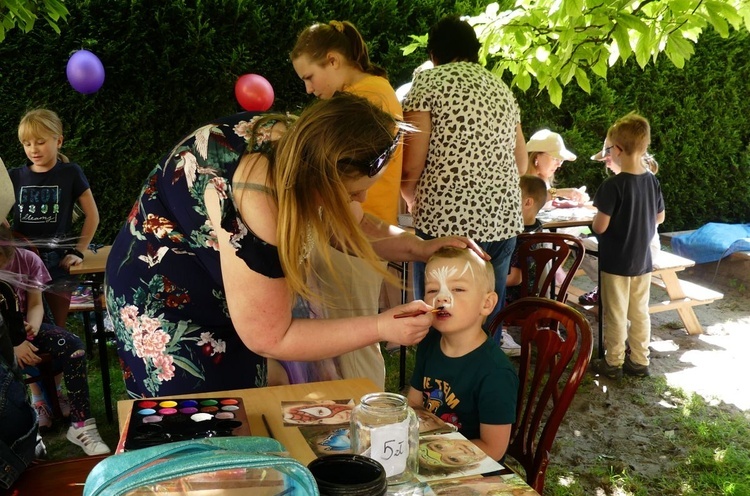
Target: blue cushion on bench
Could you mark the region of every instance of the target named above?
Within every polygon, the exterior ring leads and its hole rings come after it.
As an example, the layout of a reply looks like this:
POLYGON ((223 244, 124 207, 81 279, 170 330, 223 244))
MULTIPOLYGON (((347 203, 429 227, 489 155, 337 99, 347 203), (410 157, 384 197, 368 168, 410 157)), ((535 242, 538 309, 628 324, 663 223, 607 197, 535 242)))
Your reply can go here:
POLYGON ((679 255, 693 260, 697 263, 704 263, 716 261, 738 251, 750 251, 750 224, 733 224, 709 223, 690 233, 676 236, 672 240, 671 245, 674 252, 679 255))

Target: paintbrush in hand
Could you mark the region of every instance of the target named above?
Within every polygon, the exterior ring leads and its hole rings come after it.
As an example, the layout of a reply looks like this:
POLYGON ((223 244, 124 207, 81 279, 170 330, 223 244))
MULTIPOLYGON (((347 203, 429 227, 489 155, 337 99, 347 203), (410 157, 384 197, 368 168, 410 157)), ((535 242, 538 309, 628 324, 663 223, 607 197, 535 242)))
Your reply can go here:
POLYGON ((403 313, 395 315, 394 316, 395 319, 405 318, 409 317, 413 317, 426 314, 427 313, 436 313, 443 310, 445 306, 441 306, 428 311, 421 310, 410 312, 403 313))

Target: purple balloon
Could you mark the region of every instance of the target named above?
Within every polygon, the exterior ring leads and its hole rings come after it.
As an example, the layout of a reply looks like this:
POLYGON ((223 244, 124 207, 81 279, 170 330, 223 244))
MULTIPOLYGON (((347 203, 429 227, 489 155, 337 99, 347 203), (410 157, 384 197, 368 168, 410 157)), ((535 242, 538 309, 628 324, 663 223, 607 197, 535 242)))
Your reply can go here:
POLYGON ((104 82, 105 74, 103 65, 98 57, 90 51, 84 50, 78 50, 70 58, 67 64, 66 72, 68 81, 75 90, 83 94, 91 94, 99 90, 104 82))

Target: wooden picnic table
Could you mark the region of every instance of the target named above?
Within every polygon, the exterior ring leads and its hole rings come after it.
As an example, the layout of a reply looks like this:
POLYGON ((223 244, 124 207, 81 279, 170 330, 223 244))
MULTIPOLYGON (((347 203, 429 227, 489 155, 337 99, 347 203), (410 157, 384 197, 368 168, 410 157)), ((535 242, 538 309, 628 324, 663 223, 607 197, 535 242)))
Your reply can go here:
MULTIPOLYGON (((688 333, 692 335, 703 333, 703 329, 693 309, 697 305, 708 304, 718 299, 723 298, 723 294, 695 283, 679 279, 678 272, 695 265, 695 261, 662 250, 654 260, 651 283, 664 289, 667 293, 668 299, 664 301, 651 303, 649 310, 651 314, 665 311, 676 310, 688 333)), ((571 297, 569 301, 577 302, 579 296, 586 292, 572 284, 568 287, 568 292, 571 297)), ((589 305, 578 305, 587 310, 592 310, 595 306, 589 305)))

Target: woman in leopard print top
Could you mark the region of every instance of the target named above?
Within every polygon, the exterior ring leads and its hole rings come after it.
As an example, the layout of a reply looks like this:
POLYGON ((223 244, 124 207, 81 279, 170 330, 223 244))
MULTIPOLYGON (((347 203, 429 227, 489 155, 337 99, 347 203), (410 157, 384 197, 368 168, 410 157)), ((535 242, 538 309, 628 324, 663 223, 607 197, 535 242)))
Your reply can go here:
MULTIPOLYGON (((402 180, 402 193, 413 215, 417 235, 425 239, 451 234, 459 234, 473 238, 491 255, 496 275, 496 290, 502 303, 510 260, 515 244, 515 236, 523 230, 519 176, 526 171, 527 158, 517 102, 506 84, 478 63, 479 42, 472 27, 455 16, 447 16, 430 29, 427 48, 435 68, 418 73, 402 104, 406 121, 421 131, 407 135, 404 153, 402 180)), ((424 264, 416 264, 414 278, 415 297, 422 298, 424 285, 424 264)), ((486 321, 491 321, 500 304, 486 321)))

